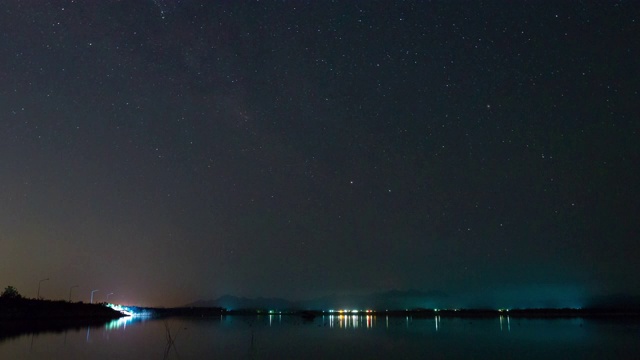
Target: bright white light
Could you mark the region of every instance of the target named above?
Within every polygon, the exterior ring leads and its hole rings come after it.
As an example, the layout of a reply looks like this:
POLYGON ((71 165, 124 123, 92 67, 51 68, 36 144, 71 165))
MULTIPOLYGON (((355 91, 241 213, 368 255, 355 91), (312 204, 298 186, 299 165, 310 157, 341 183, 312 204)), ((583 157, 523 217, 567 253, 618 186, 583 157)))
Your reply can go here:
POLYGON ((148 316, 151 314, 145 311, 139 311, 138 308, 119 305, 117 304, 110 304, 110 303, 105 306, 122 313, 128 316, 136 317, 141 316, 148 316))

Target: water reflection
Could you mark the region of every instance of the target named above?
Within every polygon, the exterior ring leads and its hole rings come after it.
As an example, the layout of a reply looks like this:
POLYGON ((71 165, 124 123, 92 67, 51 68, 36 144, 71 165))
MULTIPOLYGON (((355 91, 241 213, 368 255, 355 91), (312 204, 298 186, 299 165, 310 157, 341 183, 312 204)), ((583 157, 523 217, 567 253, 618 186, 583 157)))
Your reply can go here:
POLYGON ((165 357, 170 359, 229 358, 260 358, 305 359, 324 358, 395 358, 401 350, 404 359, 433 358, 433 354, 448 354, 444 358, 498 358, 508 353, 511 358, 532 359, 559 359, 571 354, 572 358, 605 358, 614 353, 616 358, 636 358, 640 350, 638 339, 640 321, 636 319, 621 320, 585 319, 530 319, 508 316, 485 318, 455 318, 439 315, 409 317, 345 313, 320 316, 311 321, 304 321, 300 317, 274 314, 269 316, 226 316, 211 318, 124 318, 88 328, 85 323, 81 328, 19 337, 12 341, 0 341, 0 359, 29 358, 34 360, 56 358, 133 359, 165 357))
MULTIPOLYGON (((324 326, 328 326, 329 328, 352 329, 363 328, 370 329, 378 326, 377 320, 379 316, 373 315, 349 315, 341 314, 339 315, 326 315, 322 316, 322 322, 324 326)), ((405 328, 410 328, 414 320, 413 316, 397 317, 392 316, 391 319, 392 322, 402 321, 405 328)), ((434 317, 435 329, 437 332, 440 328, 441 324, 441 316, 438 315, 434 317)), ((380 326, 383 326, 389 330, 390 324, 390 316, 384 316, 384 324, 380 326)), ((270 320, 269 326, 272 325, 270 320)))
MULTIPOLYGON (((377 323, 377 317, 374 315, 341 315, 326 315, 322 317, 322 323, 330 328, 336 327, 342 329, 354 329, 361 328, 370 329, 375 327, 377 323)), ((389 327, 389 320, 387 315, 386 318, 386 326, 389 327)))
MULTIPOLYGON (((545 319, 537 318, 515 317, 508 315, 502 315, 494 317, 481 318, 471 317, 454 317, 439 315, 434 315, 433 317, 421 316, 400 316, 394 315, 337 313, 335 314, 326 314, 311 322, 323 327, 342 329, 372 329, 377 327, 389 329, 400 325, 406 329, 410 329, 417 326, 422 329, 426 323, 431 324, 430 328, 438 332, 449 329, 451 324, 465 324, 472 327, 474 323, 481 321, 484 324, 490 323, 502 332, 512 332, 512 320, 515 321, 514 326, 520 326, 522 322, 533 323, 544 320, 559 320, 557 319, 545 319)), ((288 326, 291 321, 296 322, 300 318, 295 315, 270 315, 261 319, 268 318, 267 326, 272 327, 279 325, 284 326, 288 326)), ((572 319, 561 319, 581 328, 586 320, 582 318, 574 318, 572 319)), ((227 316, 225 321, 230 321, 234 316, 227 316)), ((258 323, 259 325, 261 316, 258 316, 258 323)))
MULTIPOLYGON (((448 318, 437 315, 430 317, 396 316, 365 314, 337 313, 324 315, 309 323, 322 327, 341 329, 372 329, 376 328, 389 329, 401 326, 406 329, 424 329, 426 324, 431 331, 439 332, 464 325, 470 329, 479 319, 448 318)), ((121 330, 125 331, 137 323, 157 320, 152 317, 130 316, 104 322, 75 322, 67 324, 58 324, 47 326, 40 324, 0 323, 0 340, 27 334, 54 332, 63 333, 72 329, 82 331, 86 342, 91 342, 92 333, 98 328, 102 328, 106 332, 121 330)), ((299 324, 300 318, 292 315, 271 314, 267 316, 247 317, 221 316, 215 320, 225 324, 230 324, 241 319, 252 326, 285 327, 289 326, 293 323, 299 324)), ((482 322, 486 324, 492 324, 501 333, 512 333, 512 317, 506 314, 482 322)), ((515 318, 514 326, 520 327, 522 323, 533 324, 541 320, 515 318)), ((581 330, 584 325, 585 319, 571 319, 566 322, 581 330)), ((519 332, 527 329, 518 328, 519 332)), ((210 317, 205 320, 212 320, 210 317)))
MULTIPOLYGON (((508 332, 511 332, 511 328, 510 317, 506 315, 506 325, 508 332)), ((499 317, 500 327, 500 331, 503 331, 503 322, 505 322, 504 317, 505 319, 505 316, 500 315, 502 316, 499 317)))
MULTIPOLYGON (((108 339, 108 333, 112 331, 119 330, 126 330, 128 325, 130 326, 136 323, 145 321, 151 317, 141 316, 127 316, 116 319, 112 320, 104 324, 105 335, 106 335, 108 339)), ((91 342, 91 332, 92 326, 87 326, 85 340, 86 344, 91 342)), ((95 326, 92 327, 95 328, 95 326)))
POLYGON ((273 325, 274 321, 277 321, 278 324, 281 324, 282 322, 282 316, 281 314, 279 315, 269 315, 269 325, 270 327, 273 325))
POLYGON ((65 333, 70 330, 81 331, 86 328, 92 328, 101 327, 109 323, 111 320, 81 319, 57 319, 49 320, 33 321, 0 321, 0 344, 5 340, 19 337, 24 335, 28 335, 50 333, 65 333))
POLYGON ((105 329, 109 331, 120 329, 126 330, 127 326, 138 322, 142 322, 150 318, 149 317, 131 316, 128 316, 120 318, 111 321, 105 325, 105 329))
MULTIPOLYGON (((344 315, 330 315, 322 317, 323 324, 332 328, 336 327, 342 329, 356 329, 361 327, 369 329, 374 327, 376 322, 376 316, 372 315, 344 315)), ((388 325, 388 318, 387 320, 387 327, 388 325)))

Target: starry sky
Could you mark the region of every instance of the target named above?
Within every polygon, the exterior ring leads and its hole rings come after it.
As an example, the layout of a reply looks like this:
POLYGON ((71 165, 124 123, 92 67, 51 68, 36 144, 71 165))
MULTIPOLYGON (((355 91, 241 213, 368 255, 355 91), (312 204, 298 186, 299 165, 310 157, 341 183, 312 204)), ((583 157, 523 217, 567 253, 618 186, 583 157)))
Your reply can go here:
POLYGON ((73 299, 87 301, 93 288, 98 302, 111 292, 110 301, 142 305, 173 306, 224 295, 286 297, 294 300, 339 293, 363 293, 396 289, 435 290, 458 296, 554 296, 572 301, 588 295, 619 293, 640 295, 637 264, 640 254, 640 171, 640 5, 634 1, 206 1, 202 0, 62 1, 4 1, 0 8, 0 288, 13 284, 24 296, 35 297, 41 279, 41 297, 66 300, 73 284, 73 299))

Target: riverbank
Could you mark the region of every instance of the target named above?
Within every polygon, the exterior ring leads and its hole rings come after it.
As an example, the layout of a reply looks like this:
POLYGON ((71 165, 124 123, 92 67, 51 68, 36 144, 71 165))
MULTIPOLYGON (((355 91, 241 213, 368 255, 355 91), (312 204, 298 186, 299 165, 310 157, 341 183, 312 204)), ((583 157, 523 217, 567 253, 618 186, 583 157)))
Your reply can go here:
POLYGON ((40 320, 87 319, 104 320, 115 319, 126 316, 120 312, 116 311, 101 304, 88 304, 80 302, 75 303, 59 300, 43 300, 19 298, 5 299, 0 298, 0 321, 27 320, 40 320))

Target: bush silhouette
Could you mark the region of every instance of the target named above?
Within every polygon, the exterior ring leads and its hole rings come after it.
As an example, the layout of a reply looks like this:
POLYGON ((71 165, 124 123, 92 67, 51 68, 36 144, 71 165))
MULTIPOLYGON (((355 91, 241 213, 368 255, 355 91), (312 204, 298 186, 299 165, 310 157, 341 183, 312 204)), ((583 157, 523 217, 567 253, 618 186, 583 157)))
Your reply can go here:
POLYGON ((0 293, 0 298, 13 299, 18 299, 22 298, 22 297, 15 287, 11 286, 7 286, 2 293, 1 295, 0 293))

